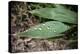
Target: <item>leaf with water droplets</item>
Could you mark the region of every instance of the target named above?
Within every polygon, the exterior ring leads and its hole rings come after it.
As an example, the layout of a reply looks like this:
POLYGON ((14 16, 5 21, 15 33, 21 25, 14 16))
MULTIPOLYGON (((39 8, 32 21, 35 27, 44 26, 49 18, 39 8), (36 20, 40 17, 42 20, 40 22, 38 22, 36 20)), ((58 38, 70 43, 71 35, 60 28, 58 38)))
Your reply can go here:
POLYGON ((46 22, 32 27, 27 30, 27 31, 19 33, 18 35, 21 36, 25 37, 38 38, 48 38, 60 36, 62 35, 60 34, 68 30, 69 28, 70 30, 70 26, 69 26, 57 21, 48 21, 50 22, 46 22))
POLYGON ((30 13, 31 13, 36 16, 40 16, 39 17, 51 19, 60 21, 61 22, 65 22, 75 24, 77 24, 77 13, 74 12, 65 8, 40 8, 42 9, 38 9, 30 11, 30 13))

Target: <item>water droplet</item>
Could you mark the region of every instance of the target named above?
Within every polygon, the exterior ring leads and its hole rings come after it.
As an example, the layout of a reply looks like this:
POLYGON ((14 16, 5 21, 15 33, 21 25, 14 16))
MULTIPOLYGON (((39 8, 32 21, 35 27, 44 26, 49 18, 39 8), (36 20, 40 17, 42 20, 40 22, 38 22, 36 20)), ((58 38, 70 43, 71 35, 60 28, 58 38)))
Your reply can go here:
POLYGON ((55 29, 54 32, 56 32, 55 29))
POLYGON ((33 28, 36 29, 38 28, 33 28))
POLYGON ((47 29, 50 29, 48 26, 47 29))
POLYGON ((42 30, 40 27, 39 30, 42 30))
POLYGON ((27 32, 29 30, 24 31, 27 32))
POLYGON ((25 32, 29 31, 27 30, 25 31, 23 32, 25 32))
POLYGON ((26 32, 25 30, 24 32, 26 32))
POLYGON ((45 25, 44 23, 43 25, 45 25))

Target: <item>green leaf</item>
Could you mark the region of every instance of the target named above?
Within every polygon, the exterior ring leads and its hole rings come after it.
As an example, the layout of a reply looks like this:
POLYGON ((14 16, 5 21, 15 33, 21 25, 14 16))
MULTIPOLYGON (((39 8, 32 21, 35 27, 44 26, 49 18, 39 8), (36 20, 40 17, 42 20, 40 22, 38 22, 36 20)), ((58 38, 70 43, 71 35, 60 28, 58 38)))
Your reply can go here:
POLYGON ((33 15, 45 18, 56 20, 63 22, 71 23, 76 24, 77 24, 77 14, 74 12, 65 8, 40 8, 42 9, 38 9, 30 11, 30 13, 34 14, 33 15))
POLYGON ((58 8, 66 8, 66 7, 60 4, 55 4, 55 7, 58 8))
POLYGON ((64 32, 70 28, 69 26, 57 21, 50 21, 48 22, 34 26, 27 30, 23 32, 17 34, 20 36, 25 37, 38 38, 46 38, 57 37, 63 35, 60 33, 64 32))

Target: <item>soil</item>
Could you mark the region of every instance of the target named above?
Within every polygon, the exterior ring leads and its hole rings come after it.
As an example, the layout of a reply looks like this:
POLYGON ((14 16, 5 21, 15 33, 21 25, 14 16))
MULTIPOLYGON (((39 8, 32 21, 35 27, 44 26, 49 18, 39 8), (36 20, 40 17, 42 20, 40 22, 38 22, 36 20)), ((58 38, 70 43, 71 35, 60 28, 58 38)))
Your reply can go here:
POLYGON ((30 52, 43 51, 47 51, 58 50, 62 50, 69 49, 68 43, 69 44, 67 41, 68 40, 63 40, 62 38, 58 39, 55 39, 55 41, 51 41, 46 39, 40 39, 26 38, 17 37, 14 35, 12 35, 12 52, 30 52))

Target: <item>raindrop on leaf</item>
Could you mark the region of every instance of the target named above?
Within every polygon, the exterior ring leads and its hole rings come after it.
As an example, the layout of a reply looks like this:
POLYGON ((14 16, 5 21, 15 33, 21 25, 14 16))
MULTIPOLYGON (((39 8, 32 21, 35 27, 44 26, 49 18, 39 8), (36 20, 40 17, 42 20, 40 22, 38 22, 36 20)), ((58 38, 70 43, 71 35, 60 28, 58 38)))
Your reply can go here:
POLYGON ((36 29, 38 28, 33 28, 36 29))
POLYGON ((47 29, 50 29, 48 26, 47 29))
POLYGON ((43 25, 45 25, 44 23, 43 25))
POLYGON ((39 30, 42 30, 40 27, 39 30))
POLYGON ((54 32, 56 32, 55 29, 54 32))

